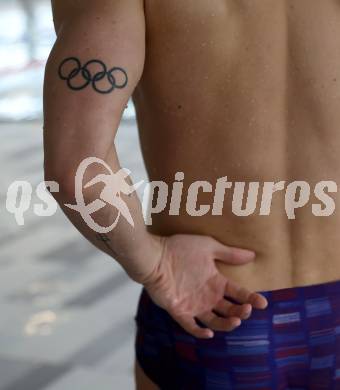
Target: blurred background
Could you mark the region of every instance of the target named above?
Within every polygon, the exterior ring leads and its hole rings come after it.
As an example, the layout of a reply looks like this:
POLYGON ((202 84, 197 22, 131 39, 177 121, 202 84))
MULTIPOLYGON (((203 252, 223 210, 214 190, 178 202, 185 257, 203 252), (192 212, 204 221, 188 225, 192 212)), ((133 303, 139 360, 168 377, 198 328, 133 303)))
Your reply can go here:
MULTIPOLYGON (((0 390, 43 390, 133 389, 133 348, 135 327, 134 318, 140 287, 129 280, 121 269, 112 259, 100 253, 86 242, 59 211, 52 217, 37 217, 33 211, 34 204, 41 202, 35 195, 36 187, 43 179, 42 122, 42 87, 45 62, 55 38, 49 0, 0 0, 0 252, 0 390), (13 215, 6 210, 7 191, 11 183, 18 180, 27 181, 32 185, 33 193, 29 208, 24 215, 24 226, 18 226, 13 215)), ((117 146, 122 166, 131 169, 134 182, 146 178, 139 147, 133 107, 129 104, 118 132, 117 146)))

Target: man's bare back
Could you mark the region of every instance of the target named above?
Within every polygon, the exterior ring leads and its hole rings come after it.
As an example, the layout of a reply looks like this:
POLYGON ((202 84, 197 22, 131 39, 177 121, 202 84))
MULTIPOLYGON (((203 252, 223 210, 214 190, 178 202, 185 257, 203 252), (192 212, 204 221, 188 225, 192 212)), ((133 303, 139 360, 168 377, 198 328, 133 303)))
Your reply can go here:
MULTIPOLYGON (((146 59, 142 78, 134 94, 142 147, 150 180, 164 180, 172 184, 176 171, 184 172, 186 187, 196 180, 206 180, 214 184, 218 178, 225 176, 232 182, 272 182, 302 180, 308 182, 312 191, 316 183, 323 180, 339 180, 340 166, 338 123, 340 118, 340 52, 336 38, 340 33, 340 6, 338 0, 321 1, 206 0, 164 2, 147 0, 145 4, 146 22, 146 59)), ((259 204, 253 216, 237 217, 231 212, 232 190, 227 190, 222 216, 190 217, 183 209, 180 216, 169 216, 168 207, 162 214, 154 216, 151 231, 158 234, 192 233, 211 235, 227 245, 253 249, 256 253, 256 261, 240 267, 220 265, 221 272, 257 291, 326 282, 340 278, 338 263, 340 248, 337 238, 340 227, 340 220, 336 212, 330 217, 317 217, 312 214, 311 204, 316 201, 312 192, 309 204, 297 211, 295 220, 289 220, 284 209, 284 190, 274 194, 271 215, 259 216, 259 204)), ((200 193, 199 203, 212 204, 213 195, 200 193)))

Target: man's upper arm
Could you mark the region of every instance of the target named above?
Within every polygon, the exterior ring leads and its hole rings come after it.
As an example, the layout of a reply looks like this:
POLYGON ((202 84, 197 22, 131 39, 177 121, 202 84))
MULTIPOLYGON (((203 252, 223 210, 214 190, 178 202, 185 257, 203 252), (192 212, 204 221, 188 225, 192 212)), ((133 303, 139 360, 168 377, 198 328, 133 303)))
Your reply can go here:
POLYGON ((105 158, 113 143, 116 130, 127 102, 138 82, 143 71, 145 48, 145 26, 142 0, 56 0, 53 6, 57 35, 57 39, 46 66, 44 93, 44 116, 45 170, 62 175, 61 163, 69 171, 73 171, 82 158, 93 156, 105 158))

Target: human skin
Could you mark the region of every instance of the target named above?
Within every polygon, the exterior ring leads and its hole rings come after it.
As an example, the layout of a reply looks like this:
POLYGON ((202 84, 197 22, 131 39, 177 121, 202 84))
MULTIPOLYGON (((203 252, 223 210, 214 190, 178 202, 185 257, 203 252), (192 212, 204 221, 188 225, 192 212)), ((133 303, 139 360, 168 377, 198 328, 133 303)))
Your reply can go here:
MULTIPOLYGON (((338 1, 238 0, 197 0, 162 2, 158 0, 82 1, 53 1, 58 41, 47 67, 45 90, 45 163, 46 178, 61 182, 60 204, 74 197, 72 182, 77 165, 83 158, 93 155, 101 157, 118 171, 119 163, 116 151, 111 148, 122 112, 129 97, 134 96, 143 155, 150 180, 162 180, 171 185, 176 172, 185 172, 184 188, 197 180, 205 180, 213 184, 224 175, 232 182, 271 182, 305 180, 313 188, 318 181, 337 180, 339 176, 338 131, 339 109, 340 53, 336 36, 340 33, 338 1), (89 90, 71 94, 55 74, 56 68, 64 58, 75 54, 84 61, 100 57, 111 66, 123 66, 129 76, 129 85, 125 90, 115 91, 108 97, 89 90), (58 168, 62 151, 67 169, 58 168)), ((222 216, 191 217, 183 208, 179 216, 169 216, 168 210, 153 216, 153 224, 145 230, 136 197, 126 200, 137 222, 133 231, 123 226, 111 238, 114 254, 133 279, 147 286, 157 302, 174 315, 181 312, 173 293, 171 303, 163 297, 172 289, 159 286, 159 280, 169 280, 172 272, 179 271, 182 249, 193 243, 202 255, 195 263, 196 251, 186 252, 186 264, 206 264, 213 274, 210 292, 220 283, 217 294, 199 311, 209 316, 208 306, 216 306, 224 283, 228 281, 247 291, 241 314, 225 310, 224 330, 231 330, 236 324, 236 318, 245 319, 253 306, 265 308, 265 303, 251 292, 328 282, 340 278, 338 233, 340 221, 336 213, 327 217, 316 217, 311 211, 311 202, 320 203, 312 194, 309 205, 296 211, 296 219, 288 220, 284 205, 284 191, 274 193, 270 216, 260 216, 258 210, 249 217, 238 217, 231 212, 232 192, 227 190, 222 216), (254 255, 240 251, 236 257, 222 256, 217 244, 224 245, 224 256, 230 247, 249 249, 254 255), (147 256, 141 257, 131 243, 131 236, 142 245, 147 256), (212 259, 219 273, 212 267, 212 259), (203 249, 209 247, 207 255, 203 249)), ((75 215, 64 209, 69 218, 90 241, 94 242, 92 235, 75 215)), ((212 194, 199 195, 199 204, 212 204, 212 194)), ((199 332, 189 315, 184 323, 191 332, 199 332)), ((206 322, 211 330, 222 328, 213 322, 206 317, 206 322)), ((191 288, 192 296, 184 305, 188 305, 195 298, 195 289, 191 288)), ((98 216, 100 221, 110 220, 112 215, 98 216)), ((96 243, 99 248, 112 255, 104 246, 96 243)), ((207 333, 197 333, 197 337, 208 337, 207 333)), ((192 284, 184 282, 185 290, 192 284)))
MULTIPOLYGON (((177 171, 185 172, 185 189, 195 180, 206 180, 214 185, 219 177, 227 176, 230 182, 271 182, 303 180, 311 185, 311 201, 304 207, 296 211, 296 220, 289 220, 285 210, 284 190, 273 194, 272 210, 269 216, 259 216, 259 202, 254 214, 246 217, 236 216, 231 209, 233 190, 226 190, 225 204, 222 216, 190 217, 183 209, 179 216, 168 216, 168 208, 162 213, 154 215, 150 231, 157 234, 190 233, 211 235, 223 243, 256 251, 256 260, 238 268, 220 263, 220 272, 255 290, 268 290, 326 282, 340 278, 339 258, 340 254, 339 235, 340 219, 336 211, 331 216, 319 217, 312 214, 312 203, 320 203, 312 193, 317 182, 327 180, 339 181, 340 169, 339 153, 340 53, 338 38, 340 10, 338 1, 242 1, 198 0, 162 2, 155 0, 147 0, 145 4, 147 35, 146 59, 142 78, 134 94, 137 110, 141 143, 150 180, 163 180, 171 184, 177 171)), ((198 203, 212 205, 213 194, 201 192, 198 203)))

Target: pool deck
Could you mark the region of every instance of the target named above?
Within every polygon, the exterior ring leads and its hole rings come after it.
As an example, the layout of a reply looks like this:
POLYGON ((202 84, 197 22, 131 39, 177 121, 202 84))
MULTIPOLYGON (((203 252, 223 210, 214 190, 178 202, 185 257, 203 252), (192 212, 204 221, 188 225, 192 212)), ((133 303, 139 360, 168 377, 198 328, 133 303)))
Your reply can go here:
MULTIPOLYGON (((42 125, 39 121, 16 124, 0 124, 1 143, 0 148, 0 326, 0 390, 84 390, 133 389, 133 348, 135 328, 134 317, 140 286, 128 279, 118 264, 91 246, 66 219, 60 210, 52 217, 37 217, 33 212, 33 205, 40 202, 33 192, 31 208, 24 214, 25 226, 18 226, 13 215, 6 210, 7 189, 14 180, 28 181, 35 188, 43 179, 42 125)), ((124 120, 118 133, 117 142, 121 165, 131 170, 133 180, 138 181, 146 178, 140 153, 135 122, 124 120)))

